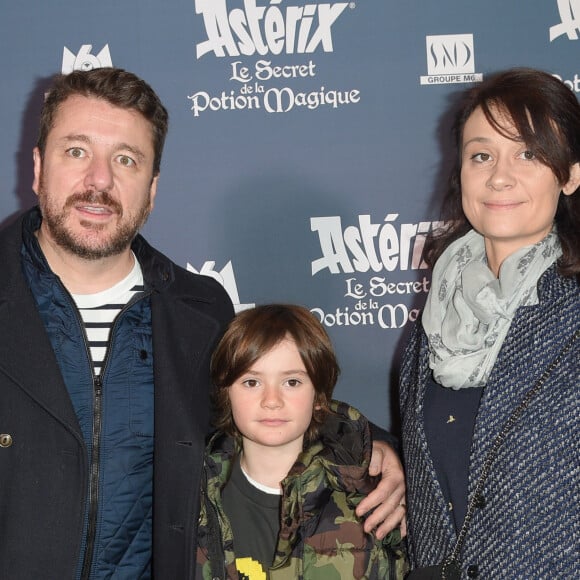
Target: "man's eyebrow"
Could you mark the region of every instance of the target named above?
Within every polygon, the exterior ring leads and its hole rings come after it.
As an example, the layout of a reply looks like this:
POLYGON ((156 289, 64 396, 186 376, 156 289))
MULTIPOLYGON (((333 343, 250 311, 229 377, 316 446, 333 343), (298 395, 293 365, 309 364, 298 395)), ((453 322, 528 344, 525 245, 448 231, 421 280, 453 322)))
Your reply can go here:
POLYGON ((124 143, 119 143, 117 147, 116 148, 118 151, 121 150, 129 151, 141 161, 145 160, 146 157, 144 153, 138 148, 134 146, 124 143))
POLYGON ((87 135, 83 134, 67 134, 59 139, 59 141, 64 142, 80 141, 81 142, 90 143, 90 139, 87 135))

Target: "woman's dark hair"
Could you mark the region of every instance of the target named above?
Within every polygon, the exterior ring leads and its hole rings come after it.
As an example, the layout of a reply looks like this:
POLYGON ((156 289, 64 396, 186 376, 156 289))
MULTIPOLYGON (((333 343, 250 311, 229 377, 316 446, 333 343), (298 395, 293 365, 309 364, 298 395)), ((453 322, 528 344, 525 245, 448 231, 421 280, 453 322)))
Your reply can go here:
POLYGON ((168 113, 157 95, 147 83, 132 73, 122 69, 105 67, 84 71, 74 71, 69 74, 56 75, 52 86, 46 96, 41 113, 39 133, 37 144, 41 157, 43 159, 48 135, 53 126, 60 105, 70 97, 77 95, 101 99, 117 107, 138 112, 151 124, 154 151, 153 176, 159 175, 163 148, 168 128, 168 113))
POLYGON ((217 429, 237 438, 241 435, 234 424, 229 396, 229 387, 259 359, 286 338, 291 338, 295 343, 303 363, 315 389, 315 407, 311 423, 303 440, 307 445, 317 437, 319 427, 328 412, 328 406, 340 372, 330 338, 317 318, 308 309, 296 305, 273 304, 260 306, 241 312, 233 319, 213 354, 211 365, 211 375, 214 385, 213 396, 216 412, 214 422, 217 429))
MULTIPOLYGON (((467 92, 463 100, 453 126, 456 154, 455 164, 450 176, 448 192, 442 205, 442 216, 447 222, 447 227, 434 233, 427 241, 425 248, 425 259, 431 267, 445 249, 454 241, 469 231, 471 226, 462 209, 461 190, 462 143, 464 126, 471 114, 478 108, 482 110, 489 123, 503 136, 513 140, 514 135, 506 129, 506 119, 512 122, 517 134, 517 138, 530 148, 541 162, 551 169, 560 185, 566 184, 570 177, 571 166, 580 161, 580 105, 575 95, 560 81, 548 73, 528 68, 515 68, 494 74, 467 92)), ((572 195, 560 195, 555 217, 555 222, 563 254, 558 263, 559 272, 565 276, 580 276, 580 194, 577 189, 572 195)))

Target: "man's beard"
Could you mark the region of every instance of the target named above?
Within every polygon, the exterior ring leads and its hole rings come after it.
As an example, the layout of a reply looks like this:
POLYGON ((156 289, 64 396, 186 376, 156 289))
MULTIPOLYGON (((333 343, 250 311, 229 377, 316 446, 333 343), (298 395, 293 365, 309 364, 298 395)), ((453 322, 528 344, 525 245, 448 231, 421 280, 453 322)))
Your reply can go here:
POLYGON ((132 242, 141 228, 145 224, 150 212, 150 195, 143 204, 135 214, 123 220, 123 207, 105 191, 88 191, 76 193, 69 197, 63 207, 59 208, 49 202, 50 195, 46 190, 41 180, 39 187, 38 197, 43 220, 52 238, 60 247, 77 256, 87 260, 97 260, 120 254, 129 248, 132 242), (116 229, 103 239, 98 239, 91 233, 96 233, 111 226, 105 224, 100 224, 88 221, 81 221, 80 225, 86 229, 86 233, 76 233, 67 228, 66 221, 73 207, 80 203, 101 205, 111 210, 119 219, 116 229))

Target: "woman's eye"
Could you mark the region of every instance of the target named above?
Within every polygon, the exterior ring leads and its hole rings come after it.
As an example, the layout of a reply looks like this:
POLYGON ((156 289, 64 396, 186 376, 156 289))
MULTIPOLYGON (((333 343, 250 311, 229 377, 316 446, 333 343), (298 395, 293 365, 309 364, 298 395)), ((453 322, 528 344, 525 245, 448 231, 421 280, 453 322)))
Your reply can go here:
POLYGON ((244 385, 251 388, 254 387, 258 386, 259 382, 255 379, 247 379, 243 381, 243 383, 244 385))
POLYGON ((491 159, 491 155, 487 153, 477 153, 473 155, 472 154, 471 159, 477 162, 485 162, 490 160, 491 159))

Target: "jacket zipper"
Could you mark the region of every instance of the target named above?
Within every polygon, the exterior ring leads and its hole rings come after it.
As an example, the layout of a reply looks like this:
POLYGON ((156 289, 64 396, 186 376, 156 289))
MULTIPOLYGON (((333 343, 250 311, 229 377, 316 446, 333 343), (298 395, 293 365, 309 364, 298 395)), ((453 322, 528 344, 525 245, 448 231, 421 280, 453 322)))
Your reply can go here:
POLYGON ((103 377, 107 368, 115 329, 122 314, 136 303, 150 295, 151 291, 140 293, 135 299, 130 301, 119 311, 112 324, 103 365, 99 375, 95 375, 92 357, 88 343, 88 339, 82 318, 70 293, 61 282, 61 286, 69 297, 82 332, 84 345, 87 358, 93 370, 93 417, 92 440, 91 463, 89 473, 89 496, 88 500, 89 506, 87 522, 87 531, 81 576, 81 580, 90 580, 96 535, 99 496, 100 452, 102 429, 102 413, 103 377))
POLYGON ((93 391, 94 395, 93 406, 93 414, 92 447, 89 486, 89 506, 87 531, 85 551, 81 576, 83 580, 88 580, 90 576, 93 556, 96 532, 96 523, 98 510, 99 490, 99 463, 102 423, 102 380, 100 376, 93 375, 93 391))

